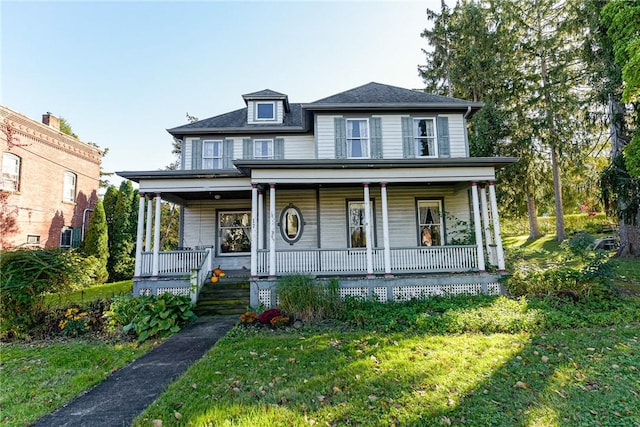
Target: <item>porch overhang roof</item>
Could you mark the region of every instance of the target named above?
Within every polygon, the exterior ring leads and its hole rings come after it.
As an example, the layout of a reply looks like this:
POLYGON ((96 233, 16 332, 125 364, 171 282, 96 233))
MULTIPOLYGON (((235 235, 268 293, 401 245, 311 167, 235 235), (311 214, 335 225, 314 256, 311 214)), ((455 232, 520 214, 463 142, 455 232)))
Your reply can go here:
POLYGON ((297 160, 238 160, 234 161, 235 166, 246 175, 250 175, 253 169, 285 169, 294 170, 327 169, 343 170, 348 169, 358 169, 433 168, 487 167, 504 168, 517 161, 516 157, 472 157, 468 158, 400 159, 341 159, 297 160))
POLYGON ((208 170, 155 170, 153 171, 125 171, 115 172, 119 176, 131 180, 139 184, 141 180, 154 180, 197 179, 239 178, 247 176, 240 172, 231 171, 221 172, 215 172, 208 170))

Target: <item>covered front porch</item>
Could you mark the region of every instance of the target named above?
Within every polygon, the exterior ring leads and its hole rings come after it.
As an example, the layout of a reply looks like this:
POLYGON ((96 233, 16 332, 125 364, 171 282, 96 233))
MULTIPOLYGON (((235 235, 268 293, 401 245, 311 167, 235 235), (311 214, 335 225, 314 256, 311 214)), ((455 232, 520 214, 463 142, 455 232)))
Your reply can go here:
MULTIPOLYGON (((240 164, 245 173, 227 177, 195 171, 173 180, 168 173, 141 179, 135 280, 137 293, 171 292, 189 294, 196 300, 200 288, 214 267, 246 272, 247 279, 252 283, 252 303, 267 303, 266 289, 271 289, 279 276, 298 273, 339 279, 346 296, 354 281, 371 280, 371 286, 382 279, 388 289, 399 286, 414 290, 416 296, 424 293, 433 294, 429 287, 437 286, 441 291, 446 286, 480 292, 496 290, 498 276, 505 270, 492 167, 456 170, 453 174, 416 167, 411 173, 390 174, 383 170, 363 171, 361 167, 341 175, 328 168, 324 171, 295 168, 288 170, 261 169, 258 160, 250 164, 240 164), (159 251, 160 202, 163 198, 183 206, 181 229, 181 247, 171 251, 159 251), (454 238, 455 228, 445 221, 445 211, 466 213, 469 226, 466 241, 454 238), (227 237, 230 232, 223 218, 233 218, 232 228, 239 251, 232 253, 227 237), (435 199, 434 216, 426 220, 422 217, 422 206, 428 207, 435 199), (427 227, 434 235, 427 240, 418 234, 427 227), (485 273, 489 265, 495 268, 497 275, 485 273), (355 211, 358 216, 354 226, 351 219, 355 211)), ((384 295, 407 295, 402 292, 392 290, 384 295)))

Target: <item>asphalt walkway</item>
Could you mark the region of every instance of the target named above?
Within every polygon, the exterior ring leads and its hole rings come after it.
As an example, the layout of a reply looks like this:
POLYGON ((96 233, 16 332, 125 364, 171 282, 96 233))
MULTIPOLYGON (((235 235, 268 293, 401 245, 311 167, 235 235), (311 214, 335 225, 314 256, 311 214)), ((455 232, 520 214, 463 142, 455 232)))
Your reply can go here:
POLYGON ((38 427, 61 426, 113 427, 130 426, 133 419, 148 406, 193 363, 202 357, 237 321, 237 315, 202 318, 125 367, 119 370, 92 389, 51 414, 44 417, 33 425, 38 427))

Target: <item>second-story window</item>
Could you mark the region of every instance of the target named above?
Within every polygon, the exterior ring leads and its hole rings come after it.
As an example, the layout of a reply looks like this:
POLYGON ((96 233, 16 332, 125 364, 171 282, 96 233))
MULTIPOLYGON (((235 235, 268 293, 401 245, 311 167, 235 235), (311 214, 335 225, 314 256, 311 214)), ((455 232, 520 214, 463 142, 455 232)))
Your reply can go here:
POLYGON ((19 190, 21 158, 11 153, 3 153, 2 164, 1 189, 4 190, 14 192, 19 190))
POLYGON ((274 145, 272 139, 255 139, 254 142, 254 156, 253 154, 254 159, 274 159, 274 145))
POLYGON ((256 102, 256 109, 255 120, 275 120, 275 104, 272 102, 256 102))
POLYGON ((223 165, 223 144, 222 140, 204 140, 203 145, 202 154, 203 152, 202 167, 204 169, 222 169, 223 165))
POLYGON ((438 155, 437 138, 435 118, 417 118, 412 122, 414 123, 413 130, 416 157, 437 157, 438 155))
POLYGON ((347 130, 346 134, 347 148, 347 158, 369 158, 369 127, 367 119, 346 119, 347 130))
POLYGON ((64 176, 63 197, 63 201, 68 202, 75 202, 76 189, 77 177, 75 173, 69 172, 65 172, 64 176))

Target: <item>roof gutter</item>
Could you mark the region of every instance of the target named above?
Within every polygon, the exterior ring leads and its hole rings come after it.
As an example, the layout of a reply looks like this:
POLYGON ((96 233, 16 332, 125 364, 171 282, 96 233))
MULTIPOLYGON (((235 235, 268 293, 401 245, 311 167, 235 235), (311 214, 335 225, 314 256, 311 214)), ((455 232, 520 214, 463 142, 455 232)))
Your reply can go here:
POLYGON ((464 115, 464 119, 466 120, 471 112, 471 106, 468 106, 467 111, 464 115))

